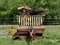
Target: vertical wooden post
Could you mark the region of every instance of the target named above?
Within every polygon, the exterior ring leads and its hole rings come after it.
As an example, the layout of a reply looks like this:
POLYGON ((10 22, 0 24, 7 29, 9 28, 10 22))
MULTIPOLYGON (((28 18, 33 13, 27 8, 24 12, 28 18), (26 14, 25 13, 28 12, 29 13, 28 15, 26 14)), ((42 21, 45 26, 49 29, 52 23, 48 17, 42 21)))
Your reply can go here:
POLYGON ((29 21, 31 27, 31 15, 30 17, 30 23, 29 21))
POLYGON ((33 19, 33 15, 32 18, 32 27, 33 25, 33 21, 34 23, 33 19))
POLYGON ((34 14, 33 16, 33 26, 34 24, 34 14))
POLYGON ((37 25, 37 15, 35 18, 35 25, 37 25))
POLYGON ((35 14, 34 16, 34 26, 35 24, 35 14))
POLYGON ((41 17, 41 26, 43 21, 42 19, 42 15, 41 17))
POLYGON ((22 25, 22 15, 21 17, 21 27, 22 25))
POLYGON ((30 17, 29 16, 27 25, 29 26, 29 21, 30 17))
POLYGON ((27 27, 28 20, 27 22, 28 19, 26 17, 25 24, 27 27))
POLYGON ((40 25, 40 14, 38 17, 38 25, 40 25))
POLYGON ((19 26, 20 24, 20 15, 19 17, 19 26))

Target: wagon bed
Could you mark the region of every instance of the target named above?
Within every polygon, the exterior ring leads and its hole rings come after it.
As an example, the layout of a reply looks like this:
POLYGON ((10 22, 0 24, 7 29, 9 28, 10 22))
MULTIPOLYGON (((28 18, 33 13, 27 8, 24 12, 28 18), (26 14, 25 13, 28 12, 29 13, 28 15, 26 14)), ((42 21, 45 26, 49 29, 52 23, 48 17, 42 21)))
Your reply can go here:
MULTIPOLYGON (((17 31, 16 35, 13 35, 19 37, 21 39, 27 39, 28 38, 30 34, 29 35, 28 30, 29 26, 19 26, 17 27, 17 31)), ((42 38, 43 37, 44 27, 45 26, 32 26, 33 34, 34 36, 31 38, 35 40, 36 39, 42 38)))

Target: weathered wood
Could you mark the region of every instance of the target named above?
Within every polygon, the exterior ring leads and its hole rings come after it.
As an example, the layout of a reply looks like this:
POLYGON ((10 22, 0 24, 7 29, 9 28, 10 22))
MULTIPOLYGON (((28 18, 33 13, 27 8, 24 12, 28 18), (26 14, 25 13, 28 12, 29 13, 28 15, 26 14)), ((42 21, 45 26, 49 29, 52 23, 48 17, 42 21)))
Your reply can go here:
POLYGON ((23 15, 20 15, 19 18, 19 25, 24 26, 28 26, 26 25, 31 26, 32 25, 33 26, 37 26, 42 25, 43 21, 42 17, 43 19, 43 17, 39 15, 34 15, 30 16, 26 19, 25 20, 23 15))
MULTIPOLYGON (((16 36, 17 34, 19 38, 22 39, 27 39, 30 34, 28 28, 30 27, 26 26, 19 26, 18 25, 17 30, 16 36)), ((32 26, 33 34, 32 32, 33 36, 32 39, 35 39, 33 40, 38 39, 39 39, 43 37, 44 27, 45 26, 32 26)))
POLYGON ((29 17, 25 19, 24 19, 24 16, 22 15, 19 16, 19 24, 20 26, 18 26, 16 30, 17 30, 16 34, 13 37, 16 36, 16 37, 19 37, 19 39, 27 39, 29 36, 33 35, 31 38, 35 40, 35 39, 38 39, 43 37, 43 32, 44 32, 44 26, 42 26, 42 22, 43 22, 42 17, 41 15, 29 15, 29 17), (30 28, 32 28, 30 29, 30 28), (31 31, 31 30, 33 30, 31 31), (31 27, 32 26, 32 27, 31 27), (33 32, 32 32, 33 31, 33 32))

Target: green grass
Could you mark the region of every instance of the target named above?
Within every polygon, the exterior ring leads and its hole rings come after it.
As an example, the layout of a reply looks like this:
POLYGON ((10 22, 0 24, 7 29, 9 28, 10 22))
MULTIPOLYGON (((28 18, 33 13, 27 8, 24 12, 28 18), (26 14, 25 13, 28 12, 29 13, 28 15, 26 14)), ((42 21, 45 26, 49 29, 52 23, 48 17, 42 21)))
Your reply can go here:
MULTIPOLYGON (((0 30, 4 30, 3 29, 5 30, 6 28, 7 30, 9 25, 0 25, 0 30)), ((14 29, 15 28, 16 28, 17 25, 12 25, 14 29)))
MULTIPOLYGON (((44 38, 37 40, 36 41, 31 43, 31 45, 60 45, 60 26, 56 25, 58 26, 45 26, 45 30, 43 35, 44 37, 44 38)), ((4 38, 0 38, 0 45, 28 45, 26 41, 24 40, 12 40, 12 38, 8 37, 4 38)), ((8 26, 6 25, 5 24, 4 28, 3 27, 2 25, 2 28, 1 27, 0 25, 1 30, 2 29, 6 29, 4 30, 6 30, 8 26)), ((15 25, 14 28, 16 27, 15 25)))
POLYGON ((60 26, 45 26, 45 30, 44 35, 45 38, 57 39, 60 39, 60 26))

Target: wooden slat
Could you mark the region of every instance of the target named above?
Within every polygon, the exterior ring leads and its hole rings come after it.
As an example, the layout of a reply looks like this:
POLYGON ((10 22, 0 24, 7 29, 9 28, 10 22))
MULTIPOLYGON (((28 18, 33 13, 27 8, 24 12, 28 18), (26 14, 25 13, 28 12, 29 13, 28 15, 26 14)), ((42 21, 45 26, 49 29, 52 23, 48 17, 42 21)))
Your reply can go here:
POLYGON ((29 24, 28 23, 28 19, 26 19, 26 21, 25 25, 29 24))
POLYGON ((35 15, 34 17, 34 26, 35 24, 35 15))
POLYGON ((30 26, 33 25, 31 26, 35 25, 34 26, 36 25, 37 26, 42 24, 42 17, 39 15, 33 15, 28 17, 30 18, 26 19, 23 19, 23 17, 24 16, 20 15, 19 19, 19 23, 22 27, 23 25, 28 26, 26 25, 30 26))
POLYGON ((21 27, 22 25, 22 15, 21 17, 21 27))
POLYGON ((27 20, 27 26, 29 26, 29 17, 27 20))
POLYGON ((31 27, 31 15, 30 17, 30 22, 29 23, 31 27))
POLYGON ((38 25, 40 25, 40 16, 38 14, 38 25))
POLYGON ((33 25, 33 15, 32 17, 32 27, 33 25))
POLYGON ((19 26, 20 24, 20 15, 19 17, 19 26))

